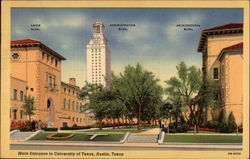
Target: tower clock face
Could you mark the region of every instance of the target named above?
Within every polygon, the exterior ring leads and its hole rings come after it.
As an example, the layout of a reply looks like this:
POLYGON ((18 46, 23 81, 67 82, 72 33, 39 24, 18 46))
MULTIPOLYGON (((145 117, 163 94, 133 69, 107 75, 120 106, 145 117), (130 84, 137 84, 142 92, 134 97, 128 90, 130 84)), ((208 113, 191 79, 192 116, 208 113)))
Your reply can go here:
POLYGON ((18 60, 20 56, 18 53, 13 53, 12 56, 13 61, 14 60, 18 60))

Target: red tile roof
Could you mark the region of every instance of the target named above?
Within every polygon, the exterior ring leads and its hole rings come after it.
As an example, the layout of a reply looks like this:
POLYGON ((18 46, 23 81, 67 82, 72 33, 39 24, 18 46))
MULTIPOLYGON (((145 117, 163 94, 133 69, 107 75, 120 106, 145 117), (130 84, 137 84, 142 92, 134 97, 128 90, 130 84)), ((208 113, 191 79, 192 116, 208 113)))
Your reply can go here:
MULTIPOLYGON (((224 56, 224 54, 229 53, 235 49, 242 49, 243 47, 243 42, 236 44, 226 47, 223 49, 221 51, 218 57, 217 57, 220 61, 224 56)), ((241 52, 240 52, 238 53, 243 53, 241 52)))
POLYGON ((35 43, 40 43, 40 41, 38 41, 31 39, 25 39, 21 40, 17 40, 11 41, 11 44, 22 44, 35 43))
POLYGON ((242 28, 243 27, 243 23, 229 23, 227 24, 226 24, 214 27, 203 30, 205 31, 214 30, 227 29, 238 28, 242 28))
POLYGON ((224 48, 223 50, 236 49, 243 48, 243 42, 237 44, 224 48))
POLYGON ((243 31, 243 23, 230 23, 226 24, 210 28, 206 29, 203 30, 201 34, 198 46, 198 52, 202 52, 203 49, 205 44, 208 37, 208 36, 213 35, 229 34, 234 33, 232 34, 242 33, 243 31))
POLYGON ((60 59, 61 60, 66 60, 66 58, 61 55, 47 46, 41 42, 36 40, 30 39, 25 39, 21 40, 16 40, 9 42, 11 43, 11 47, 27 47, 27 45, 32 46, 36 45, 37 46, 41 47, 42 48, 52 55, 60 59))

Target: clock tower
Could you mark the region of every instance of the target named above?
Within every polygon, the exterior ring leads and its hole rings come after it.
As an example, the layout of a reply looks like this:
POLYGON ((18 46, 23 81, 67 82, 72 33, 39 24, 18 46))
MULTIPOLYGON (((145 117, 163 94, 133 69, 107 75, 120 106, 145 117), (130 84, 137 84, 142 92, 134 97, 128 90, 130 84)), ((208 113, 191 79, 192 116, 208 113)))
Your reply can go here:
POLYGON ((98 84, 102 85, 106 88, 110 88, 106 80, 110 80, 111 76, 111 52, 108 46, 108 41, 105 36, 104 31, 105 27, 103 23, 101 22, 95 22, 93 25, 93 31, 92 38, 89 42, 86 47, 87 61, 87 82, 91 84, 98 84))

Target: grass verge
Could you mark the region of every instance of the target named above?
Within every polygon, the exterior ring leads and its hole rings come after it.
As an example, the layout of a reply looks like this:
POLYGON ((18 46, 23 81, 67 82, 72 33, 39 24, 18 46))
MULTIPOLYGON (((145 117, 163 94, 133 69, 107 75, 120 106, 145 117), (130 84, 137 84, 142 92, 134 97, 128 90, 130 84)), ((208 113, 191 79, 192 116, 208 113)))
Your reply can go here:
POLYGON ((230 135, 165 135, 164 142, 169 142, 186 143, 242 143, 242 136, 230 135))
POLYGON ((137 130, 137 128, 135 127, 131 127, 133 128, 119 128, 113 129, 113 128, 98 130, 100 129, 93 130, 89 129, 91 130, 84 130, 81 132, 88 132, 101 133, 105 132, 106 133, 123 133, 127 132, 136 133, 142 132, 153 128, 142 128, 141 130, 137 130))
MULTIPOLYGON (((85 134, 87 133, 73 133, 76 135, 72 137, 72 138, 56 140, 51 139, 47 139, 47 136, 52 135, 50 134, 54 134, 50 132, 42 132, 30 139, 31 140, 38 140, 55 141, 102 141, 107 142, 105 141, 110 142, 118 142, 123 138, 124 134, 110 134, 106 136, 98 136, 92 140, 88 139, 92 136, 85 134)), ((72 134, 70 133, 63 133, 66 135, 72 134)), ((60 134, 62 134, 61 132, 60 134)))

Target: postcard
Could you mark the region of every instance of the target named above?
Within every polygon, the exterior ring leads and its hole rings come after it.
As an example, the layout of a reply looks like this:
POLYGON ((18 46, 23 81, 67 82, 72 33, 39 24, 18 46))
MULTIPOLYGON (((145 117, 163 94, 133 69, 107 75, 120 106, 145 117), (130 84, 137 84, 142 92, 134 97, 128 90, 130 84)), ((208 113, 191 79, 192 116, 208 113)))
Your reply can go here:
POLYGON ((1 158, 249 158, 249 22, 249 1, 134 1, 7 1, 2 1, 1 36, 1 158))

